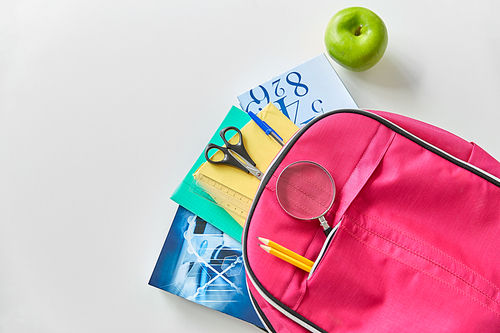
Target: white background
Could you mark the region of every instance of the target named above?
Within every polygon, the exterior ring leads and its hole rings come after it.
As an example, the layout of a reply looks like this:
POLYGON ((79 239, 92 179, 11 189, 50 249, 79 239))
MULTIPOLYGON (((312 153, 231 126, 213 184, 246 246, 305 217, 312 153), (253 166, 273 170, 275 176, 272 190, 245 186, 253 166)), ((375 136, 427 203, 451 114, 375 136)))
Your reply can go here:
POLYGON ((359 106, 396 112, 437 125, 477 143, 499 160, 500 35, 498 29, 499 2, 495 0, 458 1, 448 0, 390 1, 281 1, 55 0, 4 0, 0 2, 0 332, 218 332, 258 332, 253 326, 147 285, 177 207, 169 197, 199 155, 238 94, 325 51, 323 37, 328 20, 341 8, 358 5, 372 9, 387 23, 390 45, 380 63, 364 73, 354 73, 333 65, 359 106))

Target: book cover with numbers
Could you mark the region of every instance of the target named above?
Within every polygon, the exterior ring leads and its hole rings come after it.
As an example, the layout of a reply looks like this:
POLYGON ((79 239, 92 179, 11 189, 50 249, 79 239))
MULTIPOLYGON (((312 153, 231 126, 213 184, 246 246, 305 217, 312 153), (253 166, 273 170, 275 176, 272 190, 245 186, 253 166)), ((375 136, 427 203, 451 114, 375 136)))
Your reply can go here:
POLYGON ((237 97, 243 111, 256 113, 263 109, 268 103, 272 103, 297 125, 301 127, 317 116, 331 110, 346 108, 359 108, 355 102, 332 66, 323 53, 296 67, 242 94, 237 97))

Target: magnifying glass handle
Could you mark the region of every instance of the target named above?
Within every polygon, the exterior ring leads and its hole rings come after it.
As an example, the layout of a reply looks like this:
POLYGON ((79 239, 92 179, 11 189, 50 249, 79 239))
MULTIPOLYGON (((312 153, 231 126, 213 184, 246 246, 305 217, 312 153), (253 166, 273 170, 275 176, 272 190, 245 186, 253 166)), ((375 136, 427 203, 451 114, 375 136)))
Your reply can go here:
POLYGON ((324 216, 320 216, 319 218, 321 226, 323 227, 325 235, 328 236, 332 229, 328 224, 324 216))

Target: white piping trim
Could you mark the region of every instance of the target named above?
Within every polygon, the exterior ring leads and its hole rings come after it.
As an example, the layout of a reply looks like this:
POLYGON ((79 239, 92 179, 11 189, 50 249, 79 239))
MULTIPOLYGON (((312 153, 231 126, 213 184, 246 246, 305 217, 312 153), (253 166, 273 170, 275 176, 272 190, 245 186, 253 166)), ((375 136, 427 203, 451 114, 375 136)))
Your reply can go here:
POLYGON ((364 110, 360 110, 373 115, 377 118, 381 119, 391 124, 396 127, 403 132, 420 142, 424 144, 432 147, 441 153, 458 162, 464 164, 485 175, 491 178, 500 183, 500 178, 497 177, 476 166, 458 158, 426 141, 406 130, 398 125, 379 115, 375 113, 364 110))
POLYGON ((286 316, 287 317, 303 327, 314 333, 322 333, 322 332, 311 326, 307 323, 302 321, 298 318, 297 318, 283 309, 265 294, 261 289, 256 286, 256 283, 250 275, 247 275, 251 281, 254 287, 264 299, 276 309, 286 316))
MULTIPOLYGON (((264 326, 268 333, 273 333, 273 331, 266 325, 266 321, 264 321, 259 310, 257 308, 258 304, 254 304, 258 302, 250 295, 252 295, 248 285, 248 282, 247 284, 247 291, 250 296, 250 300, 253 307, 263 326, 264 326)), ((253 285, 253 282, 252 283, 253 285)))

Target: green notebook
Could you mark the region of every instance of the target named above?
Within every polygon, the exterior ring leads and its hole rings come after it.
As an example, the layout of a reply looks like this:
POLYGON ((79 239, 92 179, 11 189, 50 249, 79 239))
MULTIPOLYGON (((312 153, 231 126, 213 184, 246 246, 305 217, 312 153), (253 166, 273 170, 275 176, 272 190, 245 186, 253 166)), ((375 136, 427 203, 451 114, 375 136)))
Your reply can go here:
MULTIPOLYGON (((192 212, 230 236, 241 242, 241 238, 243 229, 225 210, 212 201, 193 190, 193 175, 200 166, 206 161, 203 153, 202 153, 181 183, 174 192, 171 197, 172 200, 192 212)), ((241 128, 251 120, 250 116, 245 112, 234 106, 230 110, 209 142, 222 146, 224 143, 219 135, 221 129, 228 126, 233 126, 241 128)))

